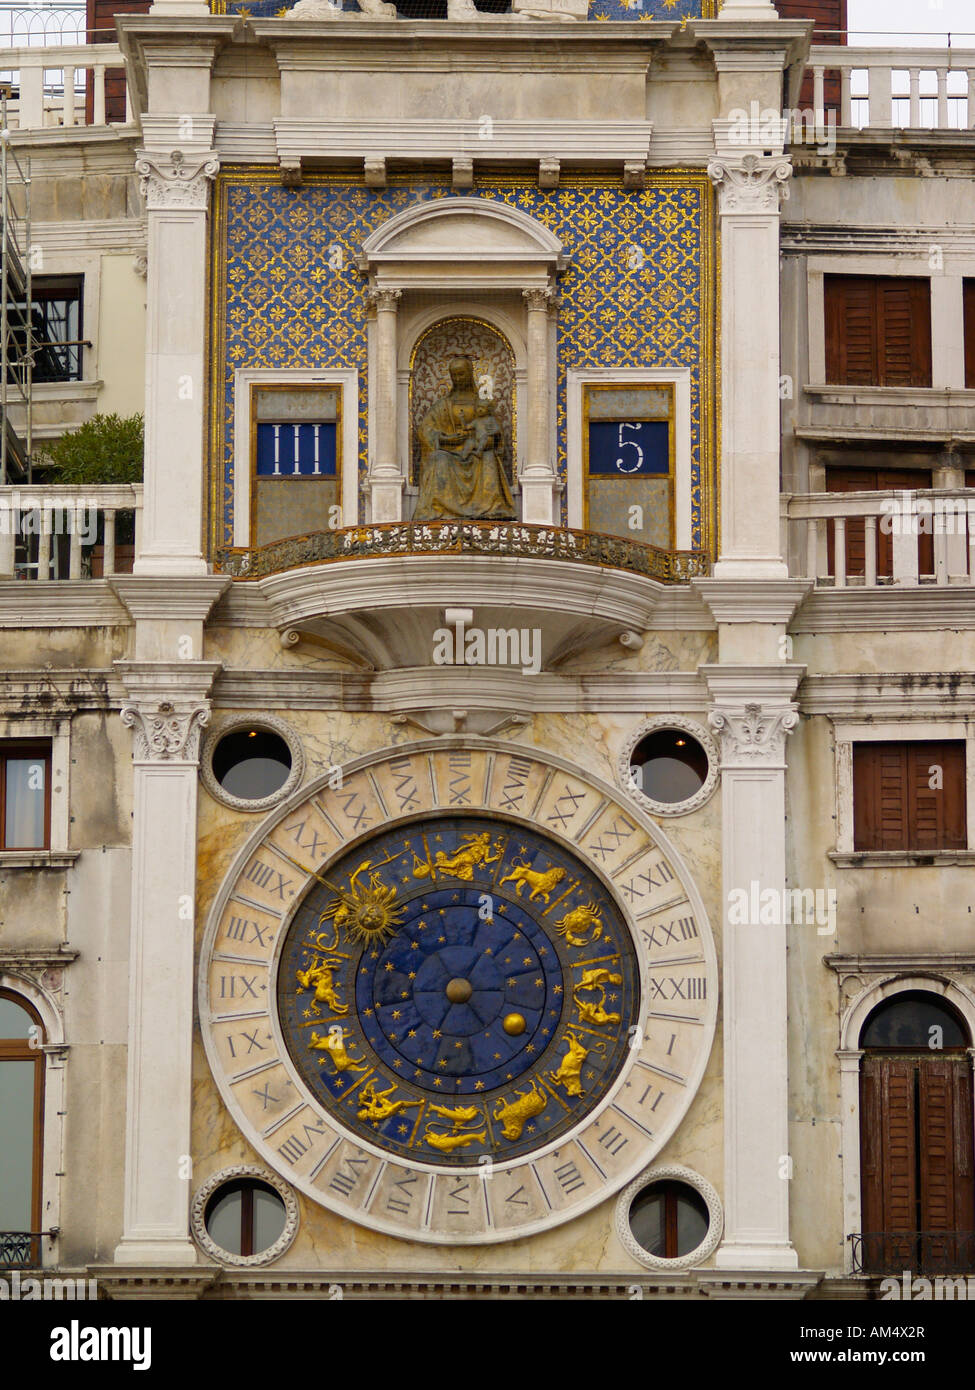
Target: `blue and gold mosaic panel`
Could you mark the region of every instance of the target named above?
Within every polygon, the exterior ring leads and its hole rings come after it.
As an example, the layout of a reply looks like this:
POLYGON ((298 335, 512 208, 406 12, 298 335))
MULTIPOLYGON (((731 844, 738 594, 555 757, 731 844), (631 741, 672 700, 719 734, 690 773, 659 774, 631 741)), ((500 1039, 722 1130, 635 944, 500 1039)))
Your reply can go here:
MULTIPOLYGON (((472 195, 512 205, 545 225, 560 239, 571 263, 559 282, 560 306, 557 323, 557 468, 564 478, 566 466, 566 372, 568 368, 687 367, 691 374, 692 480, 692 546, 708 550, 715 532, 716 337, 714 196, 703 171, 654 172, 644 189, 628 189, 606 176, 566 176, 555 191, 512 177, 478 178, 472 195)), ((363 240, 390 217, 415 203, 456 196, 445 178, 422 181, 406 175, 374 190, 351 178, 313 175, 296 188, 284 188, 276 171, 225 171, 218 177, 214 211, 211 272, 211 544, 232 544, 234 447, 233 384, 237 368, 356 368, 359 373, 359 477, 367 467, 366 282, 355 266, 363 240)))

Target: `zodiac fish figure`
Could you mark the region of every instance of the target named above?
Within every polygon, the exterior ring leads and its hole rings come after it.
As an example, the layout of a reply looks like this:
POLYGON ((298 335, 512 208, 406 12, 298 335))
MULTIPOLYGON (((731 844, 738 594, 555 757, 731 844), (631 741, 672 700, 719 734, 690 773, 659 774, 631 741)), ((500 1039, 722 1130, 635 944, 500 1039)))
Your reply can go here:
POLYGON ((366 1120, 376 1124, 400 1112, 407 1107, 414 1107, 422 1105, 422 1100, 404 1099, 393 1101, 388 1099, 396 1088, 394 1083, 386 1091, 377 1092, 373 1080, 364 1085, 360 1094, 360 1108, 357 1113, 360 1120, 366 1120))
POLYGON ((502 1134, 506 1139, 515 1140, 520 1138, 527 1120, 543 1112, 548 1104, 548 1097, 537 1089, 537 1083, 533 1080, 531 1088, 525 1091, 515 1091, 516 1099, 508 1103, 500 1098, 492 1117, 496 1121, 503 1121, 502 1134))
POLYGON ((346 1071, 359 1072, 368 1070, 365 1063, 351 1056, 345 1044, 342 1028, 337 1026, 324 1036, 312 1031, 308 1047, 327 1052, 336 1068, 336 1074, 346 1071))
POLYGON ((589 945, 601 938, 603 929, 596 903, 591 901, 584 905, 579 905, 564 915, 555 925, 557 933, 564 937, 569 947, 581 947, 589 945), (587 932, 593 929, 590 937, 575 934, 587 932))
POLYGON ((563 1086, 569 1096, 578 1096, 583 1093, 580 1079, 582 1066, 588 1054, 588 1049, 584 1048, 574 1034, 567 1032, 563 1040, 568 1043, 568 1052, 562 1057, 558 1070, 547 1073, 550 1083, 554 1086, 563 1086))
POLYGON ((453 1108, 430 1104, 430 1110, 450 1122, 451 1130, 442 1133, 443 1125, 435 1128, 436 1122, 429 1123, 423 1137, 427 1144, 444 1153, 449 1153, 475 1142, 485 1143, 486 1139, 486 1129, 476 1132, 465 1129, 464 1127, 484 1118, 483 1112, 477 1107, 457 1107, 453 1108))
POLYGON ((491 845, 489 831, 461 836, 461 845, 452 856, 437 850, 433 866, 421 861, 414 852, 413 878, 435 878, 438 873, 455 877, 467 882, 472 881, 476 867, 489 865, 499 861, 502 852, 500 839, 491 845), (491 848, 496 851, 492 857, 491 848))
POLYGON ((299 986, 297 993, 307 990, 313 990, 316 1005, 326 1003, 334 1014, 341 1016, 348 1012, 348 1005, 341 1004, 333 979, 333 973, 342 966, 341 960, 315 956, 307 970, 296 970, 296 976, 299 986))
MULTIPOLYGON (((381 940, 391 935, 401 923, 403 909, 394 906, 397 890, 395 886, 383 884, 378 869, 374 868, 371 859, 362 863, 350 877, 348 891, 340 891, 337 898, 328 905, 320 916, 319 925, 323 927, 327 920, 332 920, 336 928, 342 928, 351 942, 381 940), (370 869, 368 888, 358 884, 359 876, 370 869)), ((382 864, 392 862, 388 857, 382 864)))
POLYGON ((541 897, 545 902, 549 902, 551 891, 564 878, 566 871, 563 867, 554 866, 543 872, 532 870, 528 864, 514 864, 511 873, 500 880, 499 887, 509 882, 514 882, 516 894, 520 897, 522 887, 527 883, 530 888, 529 901, 533 901, 536 897, 541 897))
POLYGON ((618 1024, 621 1020, 620 1013, 610 1013, 605 1010, 606 991, 605 984, 622 984, 622 975, 601 968, 585 971, 582 977, 573 987, 573 998, 580 1015, 579 1022, 600 1026, 607 1023, 618 1024), (588 991, 597 991, 599 996, 598 1002, 579 999, 579 993, 588 991))

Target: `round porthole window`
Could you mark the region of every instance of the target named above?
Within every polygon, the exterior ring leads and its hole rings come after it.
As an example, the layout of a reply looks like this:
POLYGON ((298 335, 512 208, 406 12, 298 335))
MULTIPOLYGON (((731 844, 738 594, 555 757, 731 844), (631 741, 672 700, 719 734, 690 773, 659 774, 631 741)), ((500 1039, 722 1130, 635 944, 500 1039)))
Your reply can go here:
POLYGON ((193 1205, 192 1224, 198 1243, 210 1254, 222 1262, 242 1265, 263 1264, 277 1258, 290 1245, 297 1228, 297 1202, 289 1189, 262 1169, 242 1166, 215 1174, 196 1194, 193 1205))
POLYGON ((713 1187, 693 1171, 673 1165, 648 1170, 621 1193, 617 1207, 617 1229, 623 1244, 638 1261, 649 1267, 660 1268, 689 1267, 700 1263, 712 1253, 720 1240, 723 1224, 720 1202, 713 1187))
POLYGON ((672 718, 664 716, 645 721, 630 737, 621 757, 620 773, 629 791, 642 804, 658 815, 684 814, 699 807, 709 798, 717 783, 718 755, 714 741, 706 730, 685 720, 674 722, 672 718))
POLYGON ((202 765, 204 783, 212 794, 224 803, 243 810, 263 810, 281 800, 298 784, 303 768, 299 741, 283 722, 266 716, 253 720, 236 720, 213 731, 206 743, 202 765))

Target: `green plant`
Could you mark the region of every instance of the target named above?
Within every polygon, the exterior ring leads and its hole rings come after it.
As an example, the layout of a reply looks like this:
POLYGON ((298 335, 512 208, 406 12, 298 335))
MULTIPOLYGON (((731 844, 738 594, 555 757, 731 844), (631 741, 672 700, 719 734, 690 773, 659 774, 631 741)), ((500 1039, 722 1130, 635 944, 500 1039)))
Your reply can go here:
POLYGON ((124 418, 115 413, 97 414, 78 428, 53 441, 44 443, 44 453, 53 465, 52 470, 45 470, 45 481, 66 485, 88 485, 141 482, 143 474, 144 429, 142 413, 124 418))

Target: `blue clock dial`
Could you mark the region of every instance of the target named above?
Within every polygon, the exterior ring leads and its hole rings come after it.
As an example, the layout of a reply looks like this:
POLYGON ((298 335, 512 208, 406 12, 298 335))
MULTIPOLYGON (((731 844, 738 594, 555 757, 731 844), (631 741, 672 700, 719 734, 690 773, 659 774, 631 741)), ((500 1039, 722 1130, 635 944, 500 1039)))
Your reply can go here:
POLYGON ((278 1013, 292 1061, 316 1098, 357 1136, 414 1163, 474 1167, 489 1157, 503 1163, 540 1148, 569 1132, 611 1088, 627 1055, 631 1026, 639 1017, 639 977, 634 949, 618 907, 603 883, 567 849, 533 829, 485 816, 430 818, 378 835, 323 869, 291 922, 278 970, 278 1013))

